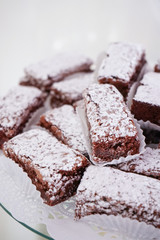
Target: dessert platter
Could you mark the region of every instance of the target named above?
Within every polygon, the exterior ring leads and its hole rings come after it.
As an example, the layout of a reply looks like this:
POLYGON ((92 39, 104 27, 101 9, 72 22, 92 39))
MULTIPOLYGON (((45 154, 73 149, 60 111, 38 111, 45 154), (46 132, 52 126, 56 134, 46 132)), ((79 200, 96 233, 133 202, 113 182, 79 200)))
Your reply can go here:
POLYGON ((76 53, 61 53, 24 68, 24 75, 17 86, 9 90, 7 94, 0 98, 0 174, 1 181, 0 190, 0 200, 1 206, 23 225, 47 239, 64 240, 97 239, 116 239, 120 240, 143 239, 160 239, 160 106, 159 96, 160 90, 160 62, 155 60, 155 67, 149 67, 145 50, 141 45, 124 42, 116 42, 109 45, 97 62, 93 62, 89 57, 76 53), (42 229, 42 224, 48 230, 44 233, 42 229))

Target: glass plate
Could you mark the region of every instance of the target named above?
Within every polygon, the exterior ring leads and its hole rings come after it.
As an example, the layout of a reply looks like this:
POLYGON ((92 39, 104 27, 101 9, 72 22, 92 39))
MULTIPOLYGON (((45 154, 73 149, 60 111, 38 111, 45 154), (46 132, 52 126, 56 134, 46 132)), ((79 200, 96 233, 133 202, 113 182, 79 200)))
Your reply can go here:
POLYGON ((11 213, 0 203, 0 208, 1 206, 3 210, 16 221, 29 230, 46 239, 53 240, 54 240, 54 239, 50 237, 45 229, 45 228, 42 227, 44 226, 37 226, 38 229, 40 229, 40 230, 36 230, 36 229, 31 227, 28 225, 24 223, 19 221, 13 217, 11 213))
POLYGON ((140 223, 137 221, 126 218, 102 215, 88 216, 78 221, 74 221, 75 196, 66 201, 55 206, 51 207, 43 203, 39 193, 31 182, 27 175, 15 162, 8 158, 6 158, 0 151, 0 177, 1 181, 0 188, 0 199, 1 207, 11 215, 14 219, 27 228, 32 231, 47 239, 62 240, 79 240, 83 239, 86 240, 90 239, 95 240, 105 239, 109 240, 114 239, 118 240, 145 239, 160 239, 160 231, 157 229, 144 223, 140 223), (44 225, 46 226, 47 232, 45 230, 44 225))
MULTIPOLYGON (((29 64, 61 51, 76 51, 81 52, 96 59, 96 58, 101 51, 106 49, 109 42, 123 40, 127 40, 141 43, 145 45, 148 52, 148 57, 154 62, 159 56, 158 47, 159 49, 159 26, 155 21, 155 16, 154 12, 150 11, 151 6, 145 0, 141 1, 133 1, 126 5, 127 1, 117 2, 115 6, 112 1, 94 1, 79 1, 76 5, 74 0, 68 2, 62 1, 47 1, 40 0, 36 1, 22 1, 15 5, 15 1, 1 1, 0 16, 2 26, 0 31, 1 35, 0 41, 1 63, 0 79, 1 83, 0 94, 2 94, 10 88, 19 82, 19 78, 23 76, 23 69, 29 64), (145 6, 145 11, 140 10, 145 6), (145 27, 149 25, 149 29, 145 27)), ((130 238, 135 239, 160 239, 160 235, 155 228, 142 223, 136 223, 128 219, 115 218, 111 216, 104 219, 100 216, 94 216, 97 218, 86 219, 76 222, 73 220, 74 210, 74 197, 54 207, 49 207, 42 202, 40 195, 22 170, 14 162, 6 159, 1 153, 0 158, 0 202, 2 207, 19 222, 29 229, 43 236, 43 230, 39 230, 39 224, 45 224, 50 235, 53 239, 60 240, 67 239, 71 240, 88 239, 96 240, 103 239, 121 239, 125 240, 130 238)), ((154 6, 159 15, 158 4, 154 6)), ((154 5, 159 0, 149 1, 154 5)), ((43 237, 50 239, 47 235, 43 237)))

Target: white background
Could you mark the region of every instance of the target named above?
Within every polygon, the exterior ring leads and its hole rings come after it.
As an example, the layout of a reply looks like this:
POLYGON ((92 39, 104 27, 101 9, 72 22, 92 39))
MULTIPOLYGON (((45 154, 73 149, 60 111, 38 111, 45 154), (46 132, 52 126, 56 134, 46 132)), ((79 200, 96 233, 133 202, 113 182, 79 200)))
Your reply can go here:
MULTIPOLYGON (((122 40, 141 43, 147 50, 147 58, 154 63, 160 56, 160 0, 69 0, 16 0, 0 0, 0 95, 2 95, 10 88, 17 83, 23 74, 23 70, 25 66, 42 58, 63 50, 75 50, 86 54, 94 58, 102 51, 106 49, 109 42, 122 40)), ((25 229, 8 216, 0 208, 0 240, 16 240, 21 239, 25 240, 40 239, 39 237, 25 229)))

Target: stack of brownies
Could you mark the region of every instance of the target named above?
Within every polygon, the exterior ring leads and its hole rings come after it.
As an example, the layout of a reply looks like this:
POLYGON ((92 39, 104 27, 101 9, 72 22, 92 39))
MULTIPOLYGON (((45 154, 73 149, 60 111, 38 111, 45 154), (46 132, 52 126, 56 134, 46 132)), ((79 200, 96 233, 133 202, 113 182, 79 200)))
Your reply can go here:
POLYGON ((100 65, 97 78, 95 80, 93 61, 86 56, 68 53, 59 54, 51 58, 29 66, 25 69, 25 73, 18 86, 11 90, 7 95, 0 99, 0 145, 5 155, 19 164, 28 175, 39 191, 45 203, 52 206, 61 202, 76 194, 75 218, 78 219, 88 215, 95 214, 120 215, 148 223, 160 229, 160 148, 153 149, 148 147, 141 152, 141 139, 134 117, 144 123, 147 121, 150 127, 156 125, 156 138, 150 137, 147 131, 143 130, 150 143, 160 142, 160 103, 159 99, 160 83, 159 62, 152 72, 143 74, 146 63, 145 50, 137 44, 118 42, 110 44, 100 65), (46 102, 50 102, 50 109, 42 114, 36 124, 30 131, 24 131, 25 125, 46 102), (84 129, 76 112, 80 99, 83 103, 83 108, 87 125, 89 140, 85 139, 84 129), (135 82, 138 86, 130 110, 126 103, 131 96, 130 92, 135 82), (91 151, 88 152, 86 140, 90 146, 91 151))

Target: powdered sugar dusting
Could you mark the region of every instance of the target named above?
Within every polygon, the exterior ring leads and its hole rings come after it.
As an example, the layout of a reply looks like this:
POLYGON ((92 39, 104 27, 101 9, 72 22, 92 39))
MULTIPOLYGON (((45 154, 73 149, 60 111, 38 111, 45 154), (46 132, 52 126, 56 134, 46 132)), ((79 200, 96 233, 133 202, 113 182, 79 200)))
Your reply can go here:
POLYGON ((159 96, 160 94, 160 74, 158 73, 152 72, 148 72, 150 73, 145 74, 141 82, 141 84, 138 88, 136 94, 134 98, 135 100, 140 101, 154 105, 160 106, 159 96))
POLYGON ((87 116, 90 127, 90 134, 92 142, 97 141, 104 141, 102 140, 108 141, 112 140, 113 136, 117 138, 127 136, 137 136, 137 131, 132 119, 130 112, 125 104, 122 96, 119 92, 114 86, 107 84, 103 85, 97 84, 91 84, 84 94, 86 105, 87 116))
POLYGON ((41 61, 35 64, 33 64, 25 68, 25 73, 33 78, 37 79, 46 80, 49 78, 53 78, 56 81, 59 77, 59 75, 64 74, 65 74, 68 72, 74 72, 85 65, 86 70, 89 69, 92 62, 90 59, 85 56, 77 54, 69 53, 60 53, 52 57, 41 61))
POLYGON ((86 171, 78 188, 76 198, 77 204, 76 211, 83 216, 90 212, 92 208, 98 213, 102 212, 108 214, 122 214, 122 216, 134 218, 138 217, 140 221, 152 222, 157 227, 160 223, 159 213, 160 211, 160 185, 159 180, 154 179, 139 175, 138 174, 122 172, 122 171, 108 167, 103 167, 89 166, 86 171))
POLYGON ((52 183, 52 174, 56 171, 58 175, 61 171, 72 171, 77 169, 83 165, 86 161, 85 157, 78 152, 61 143, 54 137, 45 131, 38 129, 34 129, 17 136, 12 139, 4 145, 4 150, 9 148, 13 152, 25 163, 30 163, 39 171, 45 181, 52 183))
POLYGON ((31 105, 36 106, 38 103, 42 95, 41 91, 33 87, 16 86, 11 90, 10 90, 6 96, 0 99, 0 129, 4 129, 17 127, 21 124, 22 118, 25 114, 29 114, 28 109, 31 105))
POLYGON ((131 78, 135 71, 137 65, 142 58, 142 57, 145 53, 144 49, 139 45, 137 44, 127 43, 121 42, 118 42, 110 44, 106 54, 106 58, 103 61, 99 70, 98 76, 99 80, 101 78, 111 78, 113 81, 116 78, 118 78, 125 82, 129 82, 131 78))
POLYGON ((131 160, 128 162, 122 163, 117 166, 120 169, 125 171, 129 171, 137 173, 142 174, 149 176, 158 177, 160 178, 160 149, 155 149, 147 148, 145 152, 136 157, 133 156, 131 160))
POLYGON ((82 94, 83 90, 89 86, 94 80, 94 74, 92 73, 78 73, 80 74, 75 74, 71 76, 66 78, 65 81, 57 82, 59 83, 54 83, 52 87, 53 91, 55 89, 60 92, 62 93, 62 98, 70 98, 76 101, 82 98, 82 94))
POLYGON ((57 127, 61 130, 62 134, 62 139, 60 139, 74 149, 84 153, 86 152, 86 148, 85 148, 83 136, 79 119, 75 112, 73 107, 69 105, 65 105, 59 108, 56 108, 47 112, 44 114, 45 118, 45 122, 46 121, 57 127))

